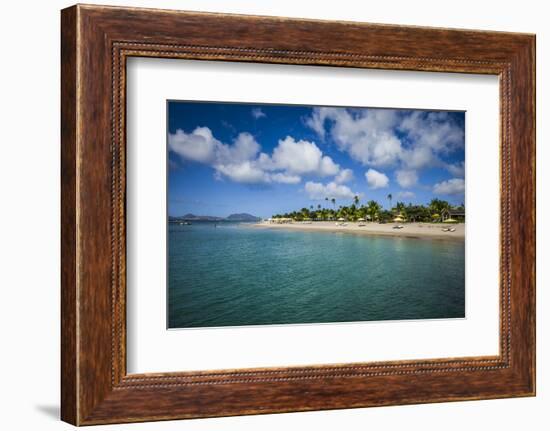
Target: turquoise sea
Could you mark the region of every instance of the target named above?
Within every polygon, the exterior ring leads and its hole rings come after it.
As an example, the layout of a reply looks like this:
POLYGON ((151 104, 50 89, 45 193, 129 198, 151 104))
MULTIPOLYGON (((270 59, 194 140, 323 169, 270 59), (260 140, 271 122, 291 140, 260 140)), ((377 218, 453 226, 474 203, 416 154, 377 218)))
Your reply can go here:
POLYGON ((347 233, 304 232, 257 228, 241 223, 194 222, 191 226, 169 224, 168 241, 168 327, 176 328, 371 321, 413 319, 460 318, 465 316, 465 250, 463 242, 356 235, 347 233))

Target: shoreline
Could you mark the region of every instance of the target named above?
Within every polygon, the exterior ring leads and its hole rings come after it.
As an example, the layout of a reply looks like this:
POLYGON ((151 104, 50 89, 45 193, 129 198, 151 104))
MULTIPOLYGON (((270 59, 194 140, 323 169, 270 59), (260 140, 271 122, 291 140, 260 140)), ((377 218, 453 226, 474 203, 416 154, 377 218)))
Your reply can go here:
POLYGON ((359 226, 359 222, 347 222, 345 226, 338 225, 333 221, 318 221, 309 223, 297 222, 280 224, 265 222, 260 222, 251 224, 252 227, 259 228, 322 232, 331 233, 347 233, 372 236, 382 236, 412 239, 431 239, 457 241, 465 241, 465 223, 450 224, 417 222, 413 223, 392 223, 382 224, 366 222, 364 226, 359 226), (454 228, 455 232, 443 232, 444 228, 454 228), (393 229, 396 225, 403 226, 401 229, 393 229))

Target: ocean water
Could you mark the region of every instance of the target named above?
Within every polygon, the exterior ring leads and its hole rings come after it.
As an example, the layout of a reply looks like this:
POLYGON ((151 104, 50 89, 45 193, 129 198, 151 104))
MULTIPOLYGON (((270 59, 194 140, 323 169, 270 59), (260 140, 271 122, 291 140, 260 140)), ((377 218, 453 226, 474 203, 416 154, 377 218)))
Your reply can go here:
POLYGON ((190 226, 170 224, 168 235, 168 327, 176 328, 371 321, 413 319, 456 318, 465 317, 465 250, 463 242, 356 235, 347 233, 303 232, 260 228, 238 223, 195 222, 190 226))

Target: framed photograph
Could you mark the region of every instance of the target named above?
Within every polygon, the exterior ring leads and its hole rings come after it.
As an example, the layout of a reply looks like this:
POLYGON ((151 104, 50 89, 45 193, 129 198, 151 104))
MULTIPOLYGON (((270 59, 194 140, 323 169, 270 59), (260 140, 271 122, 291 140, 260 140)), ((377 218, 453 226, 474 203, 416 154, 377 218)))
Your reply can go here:
POLYGON ((84 425, 529 396, 535 392, 535 36, 521 34, 79 5, 62 10, 62 185, 62 419, 75 425, 84 425))

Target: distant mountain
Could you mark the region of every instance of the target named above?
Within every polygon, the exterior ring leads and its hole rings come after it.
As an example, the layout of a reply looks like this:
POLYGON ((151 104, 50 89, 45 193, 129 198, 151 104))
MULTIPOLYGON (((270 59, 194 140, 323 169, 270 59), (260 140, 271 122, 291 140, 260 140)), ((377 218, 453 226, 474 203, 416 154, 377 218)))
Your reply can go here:
POLYGON ((240 213, 238 214, 232 214, 227 217, 226 220, 231 221, 258 221, 262 219, 260 218, 247 213, 240 213))
POLYGON ((181 220, 188 221, 220 221, 224 219, 222 217, 218 217, 205 215, 196 215, 189 213, 182 216, 176 217, 171 217, 168 219, 175 221, 181 220))
POLYGON ((169 217, 169 221, 173 222, 182 221, 238 221, 244 221, 248 222, 261 220, 261 218, 245 213, 235 214, 231 214, 226 218, 214 216, 204 215, 197 215, 189 213, 182 216, 175 217, 171 216, 169 217))

